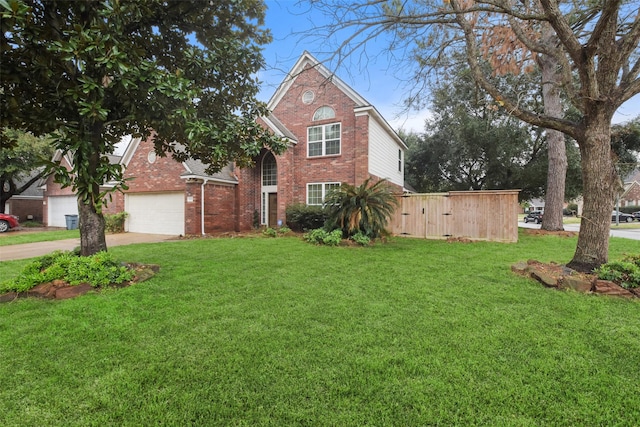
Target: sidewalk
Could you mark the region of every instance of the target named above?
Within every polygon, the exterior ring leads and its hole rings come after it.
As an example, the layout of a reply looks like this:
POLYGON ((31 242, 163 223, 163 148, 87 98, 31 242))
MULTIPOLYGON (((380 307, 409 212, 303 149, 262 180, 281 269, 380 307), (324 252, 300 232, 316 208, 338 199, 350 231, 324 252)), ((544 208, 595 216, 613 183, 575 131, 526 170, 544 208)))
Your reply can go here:
MULTIPOLYGON (((0 247, 0 261, 16 260, 41 256, 57 250, 72 250, 80 245, 80 238, 75 239, 69 239, 5 246, 0 247)), ((157 243, 169 240, 175 237, 170 235, 144 234, 140 233, 119 233, 115 234, 107 234, 106 239, 107 247, 125 245, 139 243, 157 243)))

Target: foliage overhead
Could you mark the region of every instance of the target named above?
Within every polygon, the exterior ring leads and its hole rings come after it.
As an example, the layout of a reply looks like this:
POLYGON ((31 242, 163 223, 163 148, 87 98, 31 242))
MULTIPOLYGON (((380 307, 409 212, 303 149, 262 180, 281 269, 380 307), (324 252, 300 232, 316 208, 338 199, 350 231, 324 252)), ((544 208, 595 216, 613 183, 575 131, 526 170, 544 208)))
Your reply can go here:
POLYGON ((374 183, 368 178, 359 187, 344 182, 337 188, 330 191, 325 198, 325 205, 329 212, 327 224, 338 226, 346 238, 360 232, 372 238, 380 237, 383 233, 388 222, 398 204, 398 201, 386 180, 380 180, 374 183))
POLYGON ((66 186, 72 186, 80 200, 81 238, 85 236, 83 225, 104 228, 100 216, 105 194, 99 186, 108 181, 118 184, 113 189, 126 188, 120 165, 110 164, 108 157, 122 137, 129 134, 145 138, 153 135, 156 152, 160 155, 171 154, 178 162, 191 158, 202 160, 212 173, 234 160, 240 167, 249 165, 265 146, 278 154, 287 148, 283 141, 269 134, 256 122, 256 118, 267 113, 266 106, 255 99, 258 89, 256 74, 263 65, 260 46, 270 41, 269 32, 262 29, 265 7, 261 0, 190 2, 179 0, 107 0, 98 2, 85 0, 0 0, 1 26, 1 126, 28 130, 36 135, 55 134, 55 148, 72 157, 72 169, 56 168, 56 180, 66 186), (82 205, 91 207, 85 215, 82 205))
MULTIPOLYGON (((462 67, 433 85, 430 108, 434 114, 426 123, 426 132, 408 145, 406 177, 410 185, 420 192, 432 192, 456 190, 521 189, 519 196, 522 201, 544 196, 547 168, 547 152, 544 129, 525 124, 506 113, 474 82, 467 67, 462 67)), ((536 104, 539 99, 536 87, 529 76, 503 76, 503 85, 518 87, 523 96, 522 102, 536 104)), ((567 146, 570 153, 570 184, 565 198, 570 199, 578 196, 579 182, 579 154, 574 143, 568 141, 567 146)))
POLYGON ((386 40, 389 57, 400 59, 402 76, 410 75, 415 89, 410 92, 408 103, 413 105, 421 103, 428 80, 438 71, 448 72, 454 64, 447 62, 453 52, 462 52, 474 79, 506 112, 532 125, 559 131, 575 140, 580 148, 584 202, 583 219, 575 254, 568 266, 578 270, 588 271, 608 261, 610 213, 619 182, 611 152, 611 120, 618 107, 640 92, 640 17, 636 2, 620 0, 597 2, 582 0, 573 2, 501 0, 372 0, 355 4, 346 0, 313 0, 313 7, 329 16, 332 23, 315 29, 314 34, 328 40, 341 40, 332 49, 339 61, 356 52, 366 58, 366 44, 373 40, 386 40), (549 112, 540 113, 521 101, 521 93, 510 86, 500 86, 498 76, 507 73, 528 73, 539 67, 538 58, 552 61, 556 74, 552 82, 559 88, 560 98, 566 100, 578 113, 574 119, 549 112), (485 58, 492 67, 491 72, 485 72, 485 58))

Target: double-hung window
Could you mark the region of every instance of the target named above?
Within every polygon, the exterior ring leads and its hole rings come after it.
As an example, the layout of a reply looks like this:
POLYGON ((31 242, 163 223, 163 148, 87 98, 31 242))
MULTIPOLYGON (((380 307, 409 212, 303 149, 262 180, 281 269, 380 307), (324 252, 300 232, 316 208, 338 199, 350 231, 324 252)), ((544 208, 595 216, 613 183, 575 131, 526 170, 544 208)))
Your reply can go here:
POLYGON ((335 182, 333 183, 313 183, 307 184, 307 205, 323 205, 326 195, 333 189, 340 187, 340 183, 335 182))
POLYGON ((311 157, 333 155, 340 154, 341 136, 341 127, 340 123, 335 123, 333 124, 321 125, 308 128, 308 156, 311 157))

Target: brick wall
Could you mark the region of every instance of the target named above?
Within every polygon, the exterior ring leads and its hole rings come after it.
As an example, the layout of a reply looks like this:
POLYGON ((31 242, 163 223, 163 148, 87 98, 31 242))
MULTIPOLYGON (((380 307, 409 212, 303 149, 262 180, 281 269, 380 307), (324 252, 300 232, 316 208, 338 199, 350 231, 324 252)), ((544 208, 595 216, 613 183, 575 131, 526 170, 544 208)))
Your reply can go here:
MULTIPOLYGON (((294 203, 306 203, 307 183, 338 182, 347 182, 353 184, 359 184, 368 177, 368 117, 364 116, 356 118, 354 112, 355 102, 331 82, 326 79, 314 68, 307 68, 304 72, 300 73, 274 109, 273 113, 296 137, 298 142, 281 155, 276 157, 278 172, 278 201, 277 216, 284 221, 286 207, 294 203), (311 126, 328 124, 341 123, 341 153, 337 155, 314 157, 307 157, 307 129, 311 126), (330 106, 335 112, 335 118, 315 121, 312 120, 314 114, 321 106, 330 106), (302 95, 309 90, 314 91, 314 100, 306 105, 302 100, 302 95)), ((263 152, 257 160, 255 168, 239 171, 240 183, 238 202, 239 206, 239 228, 244 230, 251 228, 254 210, 261 211, 261 163, 265 153, 263 152)))
POLYGON ((152 164, 149 160, 149 156, 153 157, 153 144, 151 138, 140 142, 136 150, 128 164, 125 173, 125 178, 132 178, 128 183, 129 188, 128 192, 132 193, 145 192, 185 191, 185 181, 179 177, 185 170, 184 165, 175 161, 169 154, 165 157, 156 156, 152 164))
MULTIPOLYGON (((205 234, 213 234, 223 232, 227 232, 236 230, 237 217, 236 194, 236 185, 227 185, 208 182, 204 187, 204 210, 205 214, 204 219, 204 230, 205 234)), ((188 182, 186 185, 187 196, 185 210, 185 234, 190 235, 197 235, 202 233, 202 219, 201 215, 202 209, 202 202, 201 204, 203 190, 201 182, 188 182)))

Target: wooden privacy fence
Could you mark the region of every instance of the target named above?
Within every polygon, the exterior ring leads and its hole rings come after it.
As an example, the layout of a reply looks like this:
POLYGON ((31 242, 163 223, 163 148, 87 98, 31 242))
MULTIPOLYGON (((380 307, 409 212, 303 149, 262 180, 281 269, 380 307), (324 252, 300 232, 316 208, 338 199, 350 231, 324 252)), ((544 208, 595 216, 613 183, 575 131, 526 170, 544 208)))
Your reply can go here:
POLYGON ((400 204, 390 222, 390 229, 392 233, 401 236, 435 239, 460 238, 505 242, 517 242, 518 236, 518 190, 489 190, 485 191, 454 191, 446 193, 410 194, 398 196, 400 204))

